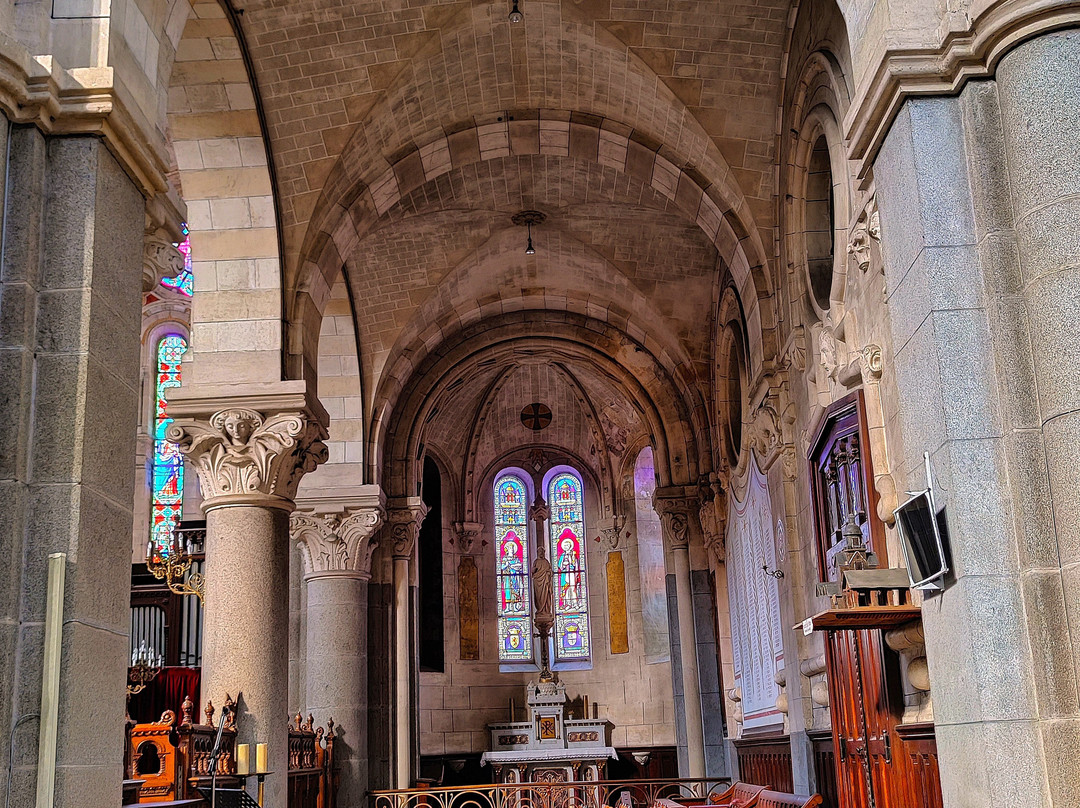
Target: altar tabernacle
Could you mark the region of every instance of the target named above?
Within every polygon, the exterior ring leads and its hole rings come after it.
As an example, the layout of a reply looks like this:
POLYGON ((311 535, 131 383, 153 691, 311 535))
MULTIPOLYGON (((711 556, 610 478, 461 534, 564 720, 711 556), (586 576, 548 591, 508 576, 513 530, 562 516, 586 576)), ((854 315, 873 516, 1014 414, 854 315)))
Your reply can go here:
POLYGON ((616 750, 609 744, 613 724, 605 719, 589 718, 572 719, 567 716, 567 699, 564 684, 542 678, 538 683, 530 682, 526 688, 529 721, 489 724, 491 750, 482 756, 482 763, 492 766, 496 781, 504 783, 533 782, 567 782, 585 780, 598 780, 604 777, 607 760, 617 758, 616 750))

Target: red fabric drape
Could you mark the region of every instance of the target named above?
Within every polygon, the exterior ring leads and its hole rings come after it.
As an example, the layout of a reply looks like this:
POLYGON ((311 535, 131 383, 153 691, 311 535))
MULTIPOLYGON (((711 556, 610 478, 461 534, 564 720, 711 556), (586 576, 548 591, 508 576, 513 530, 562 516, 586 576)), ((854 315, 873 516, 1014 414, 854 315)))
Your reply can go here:
POLYGON ((128 704, 129 714, 136 723, 149 723, 158 721, 165 709, 175 712, 177 724, 181 719, 181 708, 185 697, 190 697, 194 707, 192 717, 193 723, 200 723, 201 716, 200 691, 201 668, 169 667, 162 669, 158 675, 142 692, 131 697, 128 704))

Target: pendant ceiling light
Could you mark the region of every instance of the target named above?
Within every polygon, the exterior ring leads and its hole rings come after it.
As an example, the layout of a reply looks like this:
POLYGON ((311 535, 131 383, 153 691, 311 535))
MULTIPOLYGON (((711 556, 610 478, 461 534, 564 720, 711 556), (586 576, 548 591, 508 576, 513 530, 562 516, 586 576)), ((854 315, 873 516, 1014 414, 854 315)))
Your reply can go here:
POLYGON ((509 21, 514 24, 520 23, 523 19, 523 15, 519 8, 518 0, 513 0, 512 8, 508 16, 509 21))
POLYGON ((530 256, 536 254, 531 235, 531 228, 534 224, 538 225, 544 222, 546 218, 545 214, 539 211, 533 210, 524 210, 512 216, 512 221, 516 226, 527 226, 527 241, 525 254, 530 256))

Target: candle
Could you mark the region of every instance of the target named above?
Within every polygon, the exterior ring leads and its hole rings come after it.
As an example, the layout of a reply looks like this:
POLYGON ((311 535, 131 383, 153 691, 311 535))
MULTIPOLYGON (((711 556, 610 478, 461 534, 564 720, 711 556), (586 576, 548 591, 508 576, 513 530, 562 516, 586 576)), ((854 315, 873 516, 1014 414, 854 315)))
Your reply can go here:
POLYGON ((267 743, 258 743, 256 746, 256 773, 264 773, 269 771, 268 766, 268 754, 267 743))
POLYGON ((250 744, 238 744, 236 748, 236 773, 239 775, 247 775, 249 772, 249 754, 250 744))

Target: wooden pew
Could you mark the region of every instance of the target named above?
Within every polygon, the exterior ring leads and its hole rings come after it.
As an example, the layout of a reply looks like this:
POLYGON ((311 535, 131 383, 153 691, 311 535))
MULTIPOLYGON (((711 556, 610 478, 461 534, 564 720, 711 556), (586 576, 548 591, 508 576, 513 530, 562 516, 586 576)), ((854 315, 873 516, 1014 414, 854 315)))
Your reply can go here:
POLYGON ((758 795, 753 808, 818 808, 822 805, 823 799, 820 794, 808 795, 797 795, 781 792, 763 790, 758 795))
POLYGON ((755 805, 758 795, 767 787, 741 782, 735 782, 724 792, 718 795, 712 795, 709 800, 709 808, 749 808, 755 805))

